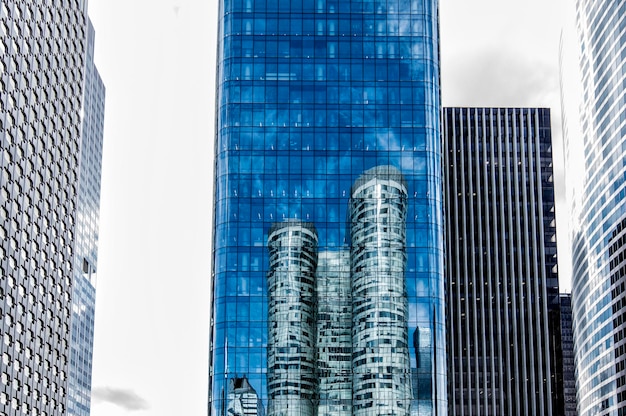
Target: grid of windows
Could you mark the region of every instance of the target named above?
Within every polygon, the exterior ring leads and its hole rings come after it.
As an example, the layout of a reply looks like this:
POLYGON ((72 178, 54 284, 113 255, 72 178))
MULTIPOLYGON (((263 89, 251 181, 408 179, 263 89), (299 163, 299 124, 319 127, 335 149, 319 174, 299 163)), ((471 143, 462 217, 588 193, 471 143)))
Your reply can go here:
POLYGON ((57 415, 66 414, 70 329, 70 316, 77 196, 82 97, 85 65, 86 19, 84 2, 76 0, 53 2, 8 0, 0 2, 0 153, 0 263, 2 272, 0 278, 0 307, 2 340, 0 350, 3 362, 0 386, 0 415, 28 414, 33 415, 57 415))
MULTIPOLYGON (((437 2, 420 0, 355 0, 349 1, 223 0, 220 5, 218 65, 215 216, 213 274, 213 312, 210 361, 210 410, 220 416, 229 408, 226 398, 228 378, 245 376, 268 409, 268 278, 270 262, 266 244, 272 225, 293 218, 315 226, 319 253, 351 251, 348 218, 352 186, 364 172, 377 166, 394 166, 406 180, 406 223, 404 280, 407 297, 406 339, 409 373, 417 367, 414 343, 408 337, 421 327, 423 356, 432 358, 427 393, 412 394, 412 403, 401 403, 412 412, 445 411, 445 379, 441 189, 437 2)), ((336 405, 348 405, 339 396, 336 405)), ((355 368, 348 368, 350 379, 355 368)))

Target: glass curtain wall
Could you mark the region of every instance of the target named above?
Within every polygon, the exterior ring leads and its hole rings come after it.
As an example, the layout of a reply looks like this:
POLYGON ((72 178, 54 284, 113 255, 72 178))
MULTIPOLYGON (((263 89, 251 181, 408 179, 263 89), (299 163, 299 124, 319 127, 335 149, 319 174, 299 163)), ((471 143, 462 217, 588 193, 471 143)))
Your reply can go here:
POLYGON ((620 244, 626 213, 626 115, 624 111, 626 100, 626 2, 578 0, 575 5, 579 43, 582 98, 580 119, 582 141, 574 140, 576 136, 566 141, 568 148, 568 176, 580 179, 573 183, 572 209, 574 217, 572 224, 572 313, 579 415, 583 416, 599 414, 626 414, 626 333, 624 291, 626 276, 620 244))
POLYGON ((376 415, 383 414, 446 415, 445 345, 438 35, 438 5, 436 0, 221 0, 219 18, 213 269, 212 274, 213 305, 211 324, 209 414, 229 415, 238 407, 229 402, 229 380, 245 378, 260 400, 255 414, 288 415, 347 414, 376 415))

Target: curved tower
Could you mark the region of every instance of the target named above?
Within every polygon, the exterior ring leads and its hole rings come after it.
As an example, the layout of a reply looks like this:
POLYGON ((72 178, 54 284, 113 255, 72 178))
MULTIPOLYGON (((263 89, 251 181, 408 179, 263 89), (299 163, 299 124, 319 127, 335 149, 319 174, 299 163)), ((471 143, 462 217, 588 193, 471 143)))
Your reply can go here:
MULTIPOLYGON (((626 1, 600 0, 577 0, 577 26, 580 45, 580 65, 582 81, 582 103, 581 107, 582 149, 578 152, 567 149, 570 155, 582 154, 582 160, 569 156, 569 175, 582 168, 582 180, 575 186, 573 203, 575 217, 572 233, 572 263, 573 267, 572 306, 579 415, 620 414, 626 409, 626 322, 623 318, 626 308, 624 289, 626 279, 623 265, 622 232, 626 209, 626 1)), ((578 145, 576 140, 567 141, 569 147, 578 145)))
POLYGON ((399 415, 409 415, 412 396, 411 387, 408 336, 408 304, 405 280, 406 242, 407 185, 399 170, 391 166, 377 166, 363 173, 352 187, 349 211, 351 247, 352 325, 353 416, 399 415))
POLYGON ((315 275, 317 264, 317 249, 318 237, 313 224, 296 221, 274 224, 270 229, 268 238, 269 258, 268 287, 268 347, 267 360, 268 416, 285 416, 289 415, 312 416, 316 414, 316 393, 317 387, 316 370, 316 292, 315 275))

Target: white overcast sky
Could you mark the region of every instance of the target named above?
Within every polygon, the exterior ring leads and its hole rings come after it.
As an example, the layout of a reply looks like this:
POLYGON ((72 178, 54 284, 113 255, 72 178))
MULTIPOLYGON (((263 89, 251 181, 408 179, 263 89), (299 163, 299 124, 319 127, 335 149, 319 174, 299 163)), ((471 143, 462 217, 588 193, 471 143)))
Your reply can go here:
MULTIPOLYGON (((93 367, 92 416, 145 415, 207 415, 209 300, 213 130, 217 0, 89 0, 89 12, 96 30, 95 60, 106 86, 106 102, 97 297, 93 367)), ((553 138, 560 144, 560 118, 558 70, 558 50, 562 0, 440 0, 443 105, 448 106, 524 106, 552 108, 553 138)), ((562 288, 570 290, 569 266, 561 264, 562 288)), ((561 261, 565 257, 566 230, 559 228, 561 261)), ((555 145, 555 169, 562 171, 562 151, 555 145)), ((557 206, 559 225, 566 223, 567 207, 557 206)), ((556 176, 557 195, 564 195, 561 175, 556 176)))

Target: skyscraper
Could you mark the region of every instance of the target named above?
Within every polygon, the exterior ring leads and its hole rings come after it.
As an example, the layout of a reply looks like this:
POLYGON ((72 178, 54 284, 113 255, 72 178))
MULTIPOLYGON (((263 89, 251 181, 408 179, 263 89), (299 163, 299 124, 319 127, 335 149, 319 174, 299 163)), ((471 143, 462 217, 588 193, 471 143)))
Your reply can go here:
POLYGON ((74 254, 70 340, 70 349, 67 415, 90 416, 92 364, 93 348, 99 224, 100 190, 104 120, 105 88, 94 62, 95 31, 92 24, 88 19, 85 63, 79 169, 73 255, 74 254))
POLYGON ((554 187, 552 169, 552 148, 549 110, 526 108, 445 108, 443 112, 443 144, 444 148, 447 236, 448 313, 449 407, 451 415, 563 415, 563 398, 560 332, 560 308, 557 263, 554 187))
POLYGON ((572 322, 571 294, 562 294, 560 295, 561 311, 561 339, 563 362, 563 379, 564 401, 564 416, 577 416, 576 386, 574 364, 575 366, 574 355, 573 335, 572 322))
MULTIPOLYGON (((0 288, 2 368, 0 398, 0 414, 62 415, 70 413, 70 380, 75 367, 71 362, 73 309, 77 287, 77 255, 93 249, 90 230, 96 230, 97 216, 92 215, 87 223, 81 216, 85 208, 81 197, 86 189, 96 189, 91 185, 84 186, 90 168, 83 167, 84 115, 88 113, 85 82, 90 68, 88 53, 89 35, 85 1, 71 0, 61 2, 19 1, 8 0, 0 3, 0 193, 0 262, 2 271, 0 288)), ((95 251, 83 256, 94 265, 95 251)))
POLYGON ((271 414, 273 399, 289 396, 289 411, 381 414, 402 410, 446 414, 442 213, 437 2, 433 0, 236 0, 220 1, 209 408, 212 414, 224 414, 229 378, 246 376, 271 414), (315 229, 316 261, 303 248, 293 247, 287 275, 314 277, 315 297, 311 308, 305 295, 274 300, 269 289, 278 270, 273 260, 275 232, 302 232, 315 229), (283 357, 286 363, 273 360, 288 351, 273 345, 282 323, 273 320, 283 305, 301 309, 284 312, 284 317, 307 316, 315 310, 315 327, 303 321, 288 327, 301 332, 288 341, 307 340, 314 330, 316 356, 329 358, 313 368, 304 365, 310 357, 304 343, 283 357), (353 195, 353 186, 364 177, 380 177, 372 188, 380 192, 379 204, 389 204, 381 195, 397 191, 390 183, 401 183, 405 194, 402 211, 389 205, 387 215, 369 206, 365 197, 353 195), (412 335, 419 326, 425 357, 431 357, 427 392, 412 392, 411 374, 418 367, 412 335), (363 288, 375 281, 385 282, 374 293, 374 287, 358 294, 353 289, 349 304, 332 301, 332 293, 344 293, 328 276, 334 275, 343 282, 360 279, 363 288), (273 385, 281 365, 304 372, 296 384, 287 378, 282 392, 273 385), (404 248, 393 246, 393 225, 383 221, 404 223, 404 248), (380 388, 401 391, 378 408, 373 398, 380 388), (354 307, 362 304, 379 314, 359 317, 354 307), (342 386, 336 394, 326 395, 321 387, 336 382, 342 386), (377 225, 363 224, 363 235, 351 224, 371 217, 377 225), (368 340, 355 341, 373 326, 381 329, 368 340), (403 282, 404 300, 388 307, 392 299, 398 301, 398 282, 403 282), (367 346, 359 351, 366 361, 366 366, 355 355, 355 342, 367 346), (372 257, 359 258, 357 241, 372 257), (351 206, 351 197, 364 198, 363 206, 351 206), (376 388, 357 398, 367 383, 376 388), (329 344, 340 343, 335 351, 329 344))
MULTIPOLYGON (((566 141, 568 159, 567 174, 574 189, 572 202, 572 312, 579 414, 583 416, 601 414, 626 414, 626 356, 624 352, 626 325, 622 316, 626 309, 623 292, 624 274, 620 265, 622 254, 612 255, 622 249, 615 245, 619 240, 623 222, 626 217, 626 127, 624 123, 626 104, 626 74, 623 68, 626 63, 626 29, 625 24, 626 2, 579 0, 576 4, 576 20, 582 93, 580 109, 581 141, 574 130, 566 141)), ((571 120, 576 114, 569 114, 571 120)))

